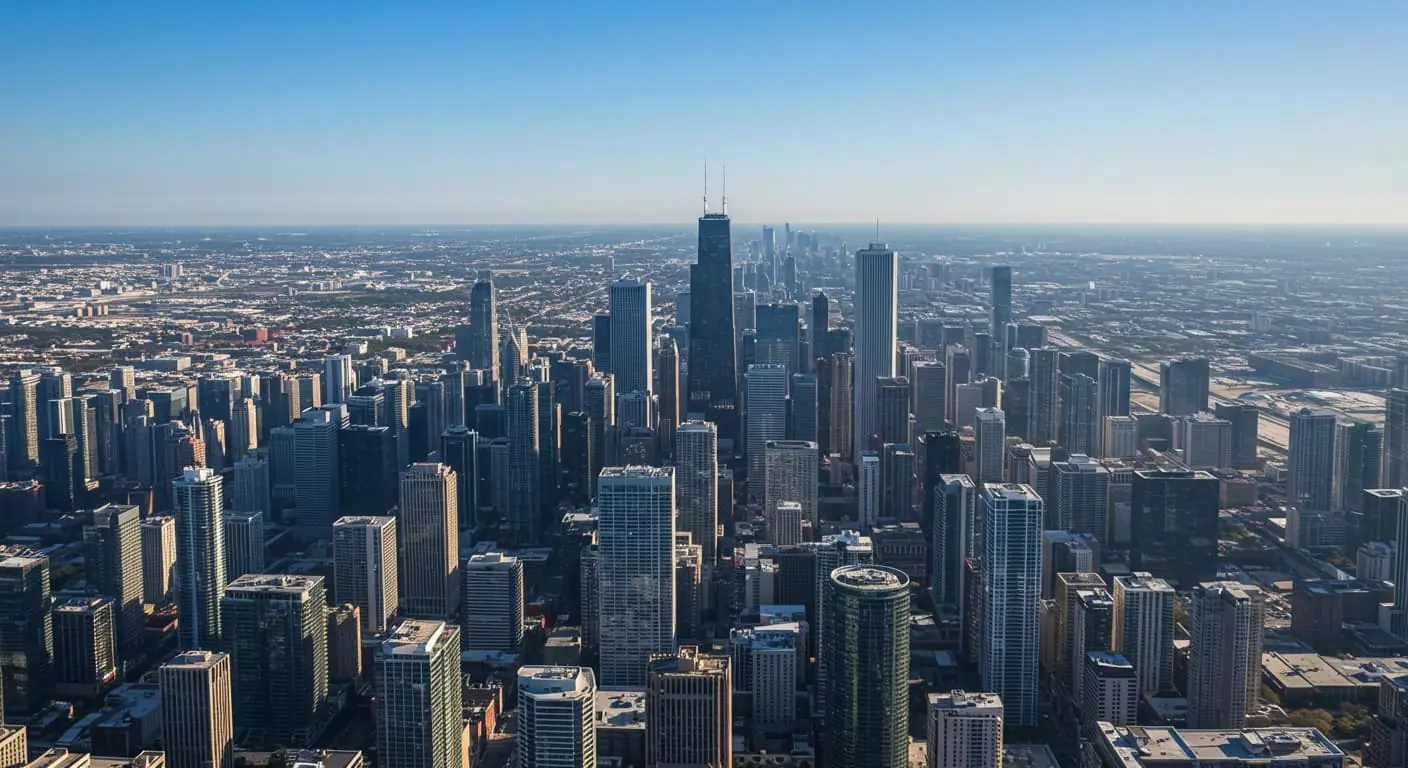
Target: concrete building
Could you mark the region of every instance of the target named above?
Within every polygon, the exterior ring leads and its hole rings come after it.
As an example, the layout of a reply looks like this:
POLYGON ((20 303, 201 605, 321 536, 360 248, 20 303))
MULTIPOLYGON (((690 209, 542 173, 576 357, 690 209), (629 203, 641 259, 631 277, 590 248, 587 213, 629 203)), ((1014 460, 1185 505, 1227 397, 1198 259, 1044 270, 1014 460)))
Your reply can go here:
POLYGON ((458 768, 463 765, 464 747, 459 629, 441 621, 407 620, 400 623, 382 643, 375 665, 378 698, 375 710, 378 764, 384 768, 458 768))
POLYGON ((787 372, 784 366, 776 364, 756 364, 748 366, 746 377, 746 408, 745 425, 748 481, 751 495, 758 497, 766 486, 766 444, 771 441, 785 441, 787 418, 787 372))
POLYGON ((704 563, 711 566, 717 558, 718 518, 718 436, 716 424, 703 421, 687 421, 679 426, 675 435, 675 467, 676 499, 680 528, 690 533, 693 543, 700 547, 704 563))
POLYGON ((1005 480, 1006 441, 1005 412, 996 408, 983 408, 976 411, 975 473, 974 480, 975 484, 1000 483, 1005 480))
POLYGON ((162 742, 168 768, 234 768, 232 681, 231 662, 227 654, 204 650, 183 652, 161 666, 159 673, 162 702, 162 742))
POLYGON ((735 628, 730 631, 729 646, 732 661, 733 691, 750 695, 752 706, 750 723, 753 733, 764 734, 790 733, 797 719, 798 683, 805 679, 806 657, 805 647, 806 623, 786 622, 749 628, 735 628))
POLYGON ((226 574, 228 579, 232 580, 244 575, 262 573, 265 567, 265 549, 264 516, 262 512, 235 511, 231 510, 223 513, 223 528, 226 558, 226 574))
POLYGON ((596 716, 596 682, 591 668, 540 666, 520 667, 517 676, 517 755, 518 765, 539 768, 594 768, 597 764, 596 716))
POLYGON ((925 768, 1003 768, 1004 719, 1004 707, 1000 696, 989 693, 969 693, 958 689, 947 694, 929 694, 925 768))
POLYGON ((651 654, 645 671, 646 731, 646 766, 732 766, 732 696, 731 671, 728 657, 706 655, 694 646, 683 646, 676 652, 651 654))
POLYGON ((142 543, 142 524, 136 506, 108 504, 92 512, 93 523, 83 530, 85 563, 89 584, 101 594, 112 597, 115 602, 118 652, 123 662, 134 661, 141 648, 141 638, 145 620, 142 606, 144 594, 142 543))
POLYGON ((869 437, 877 432, 878 379, 896 376, 896 356, 898 341, 898 290, 899 262, 898 253, 882 243, 871 243, 869 247, 856 252, 855 330, 853 447, 851 455, 856 456, 868 448, 869 437))
POLYGON ((1289 449, 1286 470, 1286 494, 1288 503, 1295 505, 1303 511, 1328 511, 1332 509, 1338 480, 1335 470, 1335 448, 1336 416, 1333 411, 1302 409, 1291 414, 1289 420, 1289 449))
POLYGON ((651 654, 673 651, 676 639, 674 547, 675 543, 675 489, 673 468, 612 467, 603 469, 598 482, 598 538, 600 679, 605 686, 640 685, 645 681, 645 666, 651 654))
POLYGON ((437 619, 448 618, 460 608, 462 578, 460 571, 456 477, 449 467, 436 463, 415 463, 401 473, 399 513, 396 532, 400 549, 398 576, 402 583, 402 608, 409 616, 437 619))
POLYGON ((1192 728, 1240 728, 1246 715, 1255 710, 1259 701, 1264 613, 1263 597, 1259 588, 1234 582, 1210 582, 1194 586, 1189 613, 1191 642, 1188 673, 1188 725, 1192 728))
POLYGON ((172 516, 151 516, 140 521, 143 597, 143 603, 161 606, 171 599, 174 587, 176 560, 176 523, 172 516))
POLYGON ((1110 493, 1110 473, 1103 465, 1086 455, 1074 454, 1065 462, 1052 462, 1050 484, 1052 489, 1049 514, 1061 530, 1092 535, 1103 541, 1108 540, 1110 493))
POLYGON ((386 630, 399 609, 399 566, 397 556, 397 522, 395 517, 345 516, 335 521, 333 528, 334 573, 333 580, 334 600, 339 603, 349 603, 358 607, 363 627, 368 634, 378 634, 386 630))
POLYGON ((1116 576, 1113 581, 1114 616, 1111 648, 1133 664, 1137 673, 1139 694, 1152 694, 1173 689, 1174 610, 1175 592, 1168 583, 1145 572, 1137 572, 1127 576, 1116 576))
POLYGON ((465 566, 464 604, 462 626, 462 645, 467 650, 495 651, 516 653, 521 649, 524 635, 524 600, 523 563, 519 558, 498 552, 471 555, 465 566))
POLYGON ((1097 723, 1108 723, 1118 726, 1135 725, 1140 698, 1139 682, 1135 667, 1120 654, 1111 652, 1090 652, 1085 655, 1083 667, 1083 692, 1080 705, 1082 730, 1087 733, 1094 733, 1097 723))
POLYGON ((765 517, 771 516, 781 501, 793 501, 801 504, 804 518, 815 526, 818 522, 818 475, 820 463, 817 444, 809 441, 789 440, 770 440, 765 443, 765 479, 763 499, 765 517))

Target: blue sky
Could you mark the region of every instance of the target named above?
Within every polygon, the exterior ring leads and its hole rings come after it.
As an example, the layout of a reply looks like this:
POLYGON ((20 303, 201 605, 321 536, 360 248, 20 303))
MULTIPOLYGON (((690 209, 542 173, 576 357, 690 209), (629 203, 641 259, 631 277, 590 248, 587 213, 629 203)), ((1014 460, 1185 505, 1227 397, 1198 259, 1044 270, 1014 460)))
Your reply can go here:
POLYGON ((0 225, 687 222, 699 211, 703 165, 728 168, 731 214, 742 221, 1043 222, 1408 222, 1408 4, 1376 0, 1037 2, 602 2, 598 3, 106 2, 0 3, 0 225))

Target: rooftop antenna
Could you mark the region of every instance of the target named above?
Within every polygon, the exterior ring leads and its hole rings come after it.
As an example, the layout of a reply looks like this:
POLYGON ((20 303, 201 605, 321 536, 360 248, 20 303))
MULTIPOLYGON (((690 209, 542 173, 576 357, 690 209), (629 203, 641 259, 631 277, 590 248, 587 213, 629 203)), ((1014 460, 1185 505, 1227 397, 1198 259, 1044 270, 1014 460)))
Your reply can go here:
POLYGON ((880 220, 878 216, 876 219, 876 242, 879 243, 880 241, 880 220))
POLYGON ((708 214, 707 200, 708 184, 707 163, 707 158, 704 165, 704 184, 703 207, 704 216, 708 214))
POLYGON ((722 168, 722 205, 721 214, 727 215, 726 181, 726 164, 722 168))

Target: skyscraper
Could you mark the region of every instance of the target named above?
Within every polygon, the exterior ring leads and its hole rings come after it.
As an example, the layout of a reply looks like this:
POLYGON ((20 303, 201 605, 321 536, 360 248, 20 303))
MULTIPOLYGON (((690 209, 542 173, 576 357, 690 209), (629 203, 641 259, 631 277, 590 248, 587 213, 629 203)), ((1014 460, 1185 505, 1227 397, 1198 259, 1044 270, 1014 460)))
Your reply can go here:
POLYGON ((645 666, 650 654, 673 651, 675 644, 675 492, 674 473, 671 468, 609 467, 600 474, 598 492, 599 606, 600 664, 601 680, 604 685, 641 685, 645 679, 645 666))
POLYGON ((337 432, 339 485, 338 496, 342 504, 332 512, 346 511, 351 514, 370 515, 384 515, 397 503, 396 484, 399 461, 397 441, 389 427, 355 424, 337 432))
POLYGON ((1041 498, 1030 486, 988 484, 982 487, 980 502, 983 510, 983 548, 982 571, 984 604, 980 656, 984 688, 1001 696, 1005 704, 1008 721, 1018 726, 1035 726, 1037 717, 1038 668, 1040 632, 1041 529, 1044 516, 1044 505, 1041 498))
POLYGON ((385 768, 458 768, 462 767, 463 731, 460 630, 441 621, 407 620, 400 623, 382 644, 375 666, 377 699, 376 728, 378 763, 385 768))
POLYGON ((1173 683, 1174 631, 1174 612, 1175 592, 1168 583, 1145 572, 1137 572, 1130 575, 1115 577, 1113 585, 1114 612, 1112 634, 1112 648, 1134 665, 1137 672, 1139 694, 1171 690, 1173 683))
POLYGON ((536 385, 524 378, 508 387, 505 397, 509 444, 508 480, 509 484, 509 531, 513 540, 521 545, 528 545, 536 542, 539 527, 542 484, 540 457, 538 392, 536 385))
POLYGON ((1099 403, 1096 381, 1084 373, 1061 377, 1060 418, 1060 443, 1068 452, 1092 455, 1096 448, 1096 434, 1101 431, 1097 426, 1097 415, 1099 403))
POLYGON ((1255 469, 1257 465, 1259 410, 1256 405, 1243 403, 1217 403, 1214 412, 1216 418, 1228 421, 1231 425, 1232 457, 1232 467, 1236 469, 1255 469))
POLYGON ((855 328, 853 457, 868 449, 869 436, 877 433, 878 379, 896 376, 898 285, 898 253, 882 243, 871 243, 869 248, 858 251, 856 255, 855 328))
POLYGON ((676 494, 680 528, 690 533, 693 543, 701 547, 701 556, 706 567, 712 567, 717 558, 718 496, 718 441, 717 428, 713 423, 701 421, 689 421, 680 425, 676 432, 675 476, 676 494))
POLYGON ((930 361, 917 363, 914 367, 914 375, 911 381, 914 407, 915 427, 918 432, 943 430, 946 426, 946 412, 947 408, 946 393, 946 368, 943 363, 930 361))
POLYGON ((756 306, 756 329, 754 341, 754 362, 783 365, 787 369, 788 377, 804 370, 801 359, 800 315, 799 306, 793 302, 756 306))
POLYGON ((1383 468, 1381 474, 1381 484, 1385 487, 1408 487, 1408 389, 1396 388, 1389 391, 1386 397, 1386 405, 1383 450, 1383 468))
POLYGON ((523 563, 519 558, 498 552, 471 555, 465 566, 464 607, 462 626, 462 645, 467 650, 494 651, 517 653, 521 648, 523 640, 524 606, 523 563))
POLYGON ((176 590, 178 609, 178 643, 182 650, 221 648, 221 618, 219 602, 227 583, 221 478, 208 468, 188 468, 173 482, 176 540, 176 590))
POLYGON ((729 219, 726 212, 712 213, 705 212, 698 222, 698 262, 690 267, 691 316, 690 321, 690 346, 686 409, 689 419, 702 418, 718 425, 719 436, 730 448, 739 437, 734 309, 732 280, 733 270, 729 219))
POLYGON ((975 550, 977 487, 967 474, 942 474, 932 493, 932 497, 924 502, 932 507, 932 517, 930 581, 935 603, 959 606, 965 593, 964 577, 966 560, 979 554, 975 550))
POLYGON ((819 460, 816 443, 807 441, 787 440, 770 440, 765 443, 765 483, 763 496, 765 517, 770 516, 776 509, 779 502, 794 501, 801 504, 803 517, 814 525, 818 523, 818 474, 819 460))
POLYGON ((41 374, 30 370, 19 370, 12 375, 9 386, 10 402, 10 426, 11 434, 7 442, 8 461, 10 472, 24 472, 39 463, 39 413, 38 388, 41 374))
POLYGON ((236 579, 229 584, 220 603, 225 640, 231 659, 236 725, 241 729, 255 729, 263 733, 266 745, 307 744, 317 735, 317 722, 328 693, 328 661, 325 587, 321 576, 249 574, 236 579))
POLYGON ((1106 419, 1111 416, 1128 416, 1130 408, 1131 365, 1128 360, 1104 357, 1100 359, 1098 366, 1096 427, 1097 452, 1105 450, 1104 440, 1106 419))
POLYGON ((909 430, 909 381, 903 377, 880 378, 876 383, 875 431, 870 450, 877 450, 886 443, 908 443, 910 439, 909 430))
POLYGON ((1004 481, 1004 475, 1006 459, 1006 434, 1005 415, 1002 410, 995 408, 983 408, 976 411, 975 475, 974 479, 977 484, 1000 483, 1004 481))
POLYGON ((263 451, 248 454, 234 465, 232 476, 234 485, 232 502, 234 508, 251 512, 272 513, 272 488, 271 465, 263 451))
POLYGON ((158 606, 163 605, 170 599, 176 577, 175 571, 176 553, 176 524, 174 518, 166 516, 151 516, 141 521, 141 547, 143 596, 141 601, 158 606))
POLYGON ((794 374, 791 378, 791 390, 788 430, 789 439, 814 442, 818 442, 818 415, 819 409, 818 400, 819 392, 816 374, 794 374))
POLYGON ((3 679, 3 693, 0 697, 0 708, 8 715, 38 715, 53 699, 55 682, 52 608, 49 558, 41 552, 17 546, 0 545, 0 627, 0 675, 3 679))
POLYGON ((1207 410, 1210 381, 1209 364, 1207 358, 1184 358, 1160 363, 1160 412, 1176 416, 1190 415, 1207 410))
POLYGON ((747 394, 746 430, 747 434, 748 477, 751 495, 757 497, 765 484, 765 448, 767 441, 786 440, 787 402, 787 374, 784 366, 775 364, 758 364, 748 366, 746 378, 747 394))
POLYGON ((849 353, 834 353, 831 358, 830 372, 831 378, 829 403, 830 444, 832 452, 840 454, 843 460, 849 464, 855 461, 853 433, 853 398, 854 390, 853 369, 854 357, 849 353))
POLYGON ((595 696, 597 691, 594 673, 588 667, 530 666, 520 667, 517 674, 518 705, 517 710, 517 765, 539 768, 595 768, 597 761, 595 696))
MULTIPOLYGON (((1053 347, 1043 347, 1030 351, 1031 384, 1030 389, 1029 434, 1025 435, 1028 442, 1035 446, 1041 447, 1058 438, 1060 379, 1059 365, 1060 351, 1053 347)), ((1009 711, 1013 711, 1015 703, 1003 696, 1009 711)))
POLYGON ((396 517, 346 516, 335 521, 333 528, 334 567, 333 588, 335 602, 339 604, 349 603, 358 607, 363 627, 369 635, 385 631, 399 607, 399 587, 396 532, 396 517))
POLYGON ((1064 462, 1052 462, 1050 514, 1061 530, 1092 535, 1104 542, 1108 539, 1109 496, 1110 473, 1103 465, 1087 456, 1076 453, 1064 462))
POLYGON ((673 458, 675 431, 681 422, 681 408, 683 392, 680 379, 680 362, 678 345, 672 336, 667 336, 662 339, 659 349, 660 367, 660 382, 658 404, 658 432, 662 457, 668 459, 673 458))
POLYGON ((300 526, 319 529, 330 527, 341 508, 339 431, 342 427, 337 412, 329 409, 306 410, 293 424, 295 451, 294 485, 296 506, 300 526))
POLYGON ((343 403, 352 395, 356 387, 356 377, 353 367, 353 360, 350 355, 342 354, 329 355, 324 360, 323 383, 324 387, 323 402, 329 404, 343 403))
POLYGON ((1194 586, 1188 615, 1191 640, 1188 673, 1188 705, 1187 724, 1189 728, 1241 729, 1244 718, 1258 706, 1261 671, 1264 610, 1262 593, 1257 587, 1236 582, 1210 582, 1194 586))
POLYGON ((1005 328, 1012 318, 1012 275, 1010 266, 993 266, 991 280, 991 314, 990 331, 992 339, 996 340, 1005 338, 1005 328))
POLYGON ((1232 467, 1233 446, 1232 426, 1230 422, 1203 414, 1179 418, 1175 423, 1176 443, 1180 444, 1184 452, 1184 463, 1191 468, 1212 469, 1227 469, 1232 467))
POLYGON ((616 378, 618 391, 626 392, 635 391, 649 392, 653 390, 653 345, 651 284, 622 280, 609 285, 611 364, 611 371, 616 378))
POLYGON ((1217 478, 1204 470, 1155 469, 1134 471, 1131 493, 1131 568, 1143 570, 1185 588, 1215 578, 1217 573, 1219 486, 1217 478))
POLYGON ((928 694, 927 749, 926 768, 1003 768, 1003 704, 1000 696, 989 693, 969 693, 957 689, 947 694, 928 694))
POLYGON ((232 678, 230 658, 227 654, 204 650, 193 650, 181 653, 161 666, 159 674, 162 705, 162 738, 167 764, 171 768, 234 768, 232 678))
POLYGON ((882 495, 881 458, 879 453, 874 451, 864 451, 859 454, 859 460, 856 466, 856 477, 858 512, 858 519, 864 529, 870 529, 877 525, 882 515, 882 495))
POLYGON ((1290 414, 1286 490, 1287 501, 1305 511, 1330 511, 1333 506, 1337 478, 1335 472, 1335 448, 1336 414, 1331 411, 1304 408, 1290 414))
POLYGON ((1369 422, 1356 421, 1336 424, 1335 449, 1335 473, 1337 480, 1334 490, 1333 509, 1361 511, 1364 489, 1379 488, 1384 431, 1369 422))
POLYGON ((449 426, 440 438, 440 459, 455 472, 457 480, 456 494, 459 511, 459 527, 463 530, 475 528, 480 499, 478 492, 479 464, 479 434, 463 425, 449 426))
POLYGON ((908 576, 896 569, 881 566, 861 565, 834 569, 827 575, 824 651, 827 655, 823 745, 826 763, 854 768, 903 768, 908 765, 909 723, 908 690, 910 653, 909 619, 910 601, 908 576))
POLYGON ((223 514, 224 540, 226 555, 226 570, 227 580, 232 580, 247 574, 261 573, 265 566, 265 551, 264 518, 263 513, 231 510, 223 514))
POLYGON ((459 608, 461 591, 456 480, 454 472, 445 465, 436 463, 415 463, 401 473, 399 514, 397 524, 400 552, 398 576, 402 584, 402 607, 408 615, 420 618, 442 619, 450 616, 459 608))
POLYGON ((1091 651, 1084 658, 1082 690, 1080 701, 1082 727, 1088 732, 1094 731, 1100 723, 1123 726, 1136 724, 1138 706, 1141 699, 1138 687, 1138 674, 1133 664, 1119 653, 1104 651, 1091 651))
POLYGON ((497 377, 499 369, 499 333, 496 292, 491 274, 484 273, 474 284, 470 293, 469 321, 465 349, 457 350, 461 358, 469 363, 470 368, 489 371, 490 376, 497 377))
POLYGON ((92 511, 92 525, 84 528, 84 551, 89 585, 101 594, 114 599, 118 650, 124 662, 133 661, 140 650, 145 617, 142 605, 144 591, 142 545, 142 525, 137 506, 109 504, 92 511))
POLYGON ((654 766, 689 766, 732 765, 732 676, 728 657, 703 654, 697 647, 685 646, 675 651, 651 654, 645 671, 646 733, 646 764, 654 766))

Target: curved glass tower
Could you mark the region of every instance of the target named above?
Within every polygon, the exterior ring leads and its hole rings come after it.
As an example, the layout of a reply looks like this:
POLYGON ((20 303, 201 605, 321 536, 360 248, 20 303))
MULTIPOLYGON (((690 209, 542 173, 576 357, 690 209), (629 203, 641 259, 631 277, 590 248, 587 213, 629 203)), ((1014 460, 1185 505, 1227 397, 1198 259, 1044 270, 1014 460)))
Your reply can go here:
POLYGON ((908 764, 908 714, 910 579, 903 571, 889 567, 870 565, 854 565, 833 569, 826 583, 824 631, 828 673, 825 712, 824 758, 827 765, 843 765, 849 768, 905 768, 908 764))

